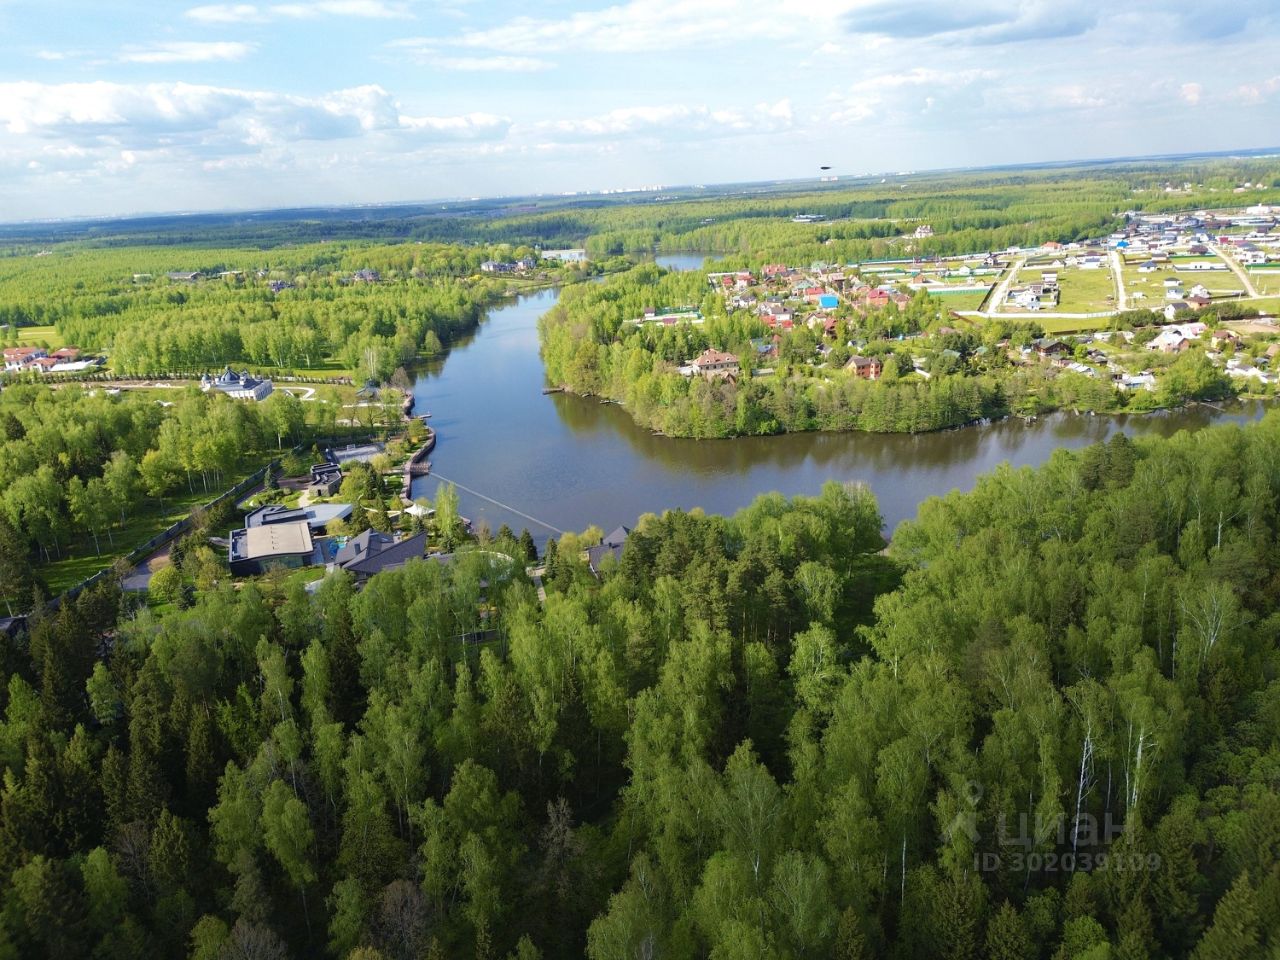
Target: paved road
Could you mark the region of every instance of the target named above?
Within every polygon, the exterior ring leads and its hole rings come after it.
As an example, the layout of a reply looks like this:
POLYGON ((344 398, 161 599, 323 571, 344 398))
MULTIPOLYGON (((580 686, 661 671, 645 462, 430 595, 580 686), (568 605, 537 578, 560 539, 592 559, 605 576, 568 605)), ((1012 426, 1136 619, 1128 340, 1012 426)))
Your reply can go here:
POLYGON ((1214 244, 1211 248, 1215 254, 1219 256, 1237 276, 1241 281, 1248 296, 1255 299, 1260 296, 1251 281, 1247 273, 1234 259, 1230 257, 1218 246, 1214 244))

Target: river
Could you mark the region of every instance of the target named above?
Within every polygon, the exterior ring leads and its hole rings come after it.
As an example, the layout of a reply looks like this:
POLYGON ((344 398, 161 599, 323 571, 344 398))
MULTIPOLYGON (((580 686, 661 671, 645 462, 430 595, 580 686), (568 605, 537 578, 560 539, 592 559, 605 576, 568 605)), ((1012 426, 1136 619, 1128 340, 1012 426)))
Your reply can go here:
MULTIPOLYGON (((457 342, 443 357, 420 371, 414 389, 417 412, 430 412, 440 441, 431 456, 432 476, 414 480, 412 495, 433 498, 444 479, 458 484, 462 515, 491 526, 527 527, 540 543, 555 530, 581 530, 593 524, 608 531, 620 524, 631 525, 641 513, 699 506, 712 513, 733 513, 764 491, 814 495, 828 479, 866 482, 877 496, 889 532, 929 497, 972 486, 976 477, 1006 460, 1015 465, 1042 464, 1057 447, 1080 448, 1121 430, 1132 435, 1162 435, 1223 422, 1244 422, 1260 417, 1265 405, 1249 402, 1221 412, 1205 406, 1144 416, 1096 417, 1059 414, 1029 424, 1016 420, 929 434, 807 433, 768 437, 703 441, 658 437, 637 426, 620 406, 566 394, 543 395, 544 377, 538 352, 537 319, 557 301, 558 290, 544 290, 492 308, 474 335, 457 342)), ((683 270, 701 267, 701 255, 658 256, 658 262, 683 270)))

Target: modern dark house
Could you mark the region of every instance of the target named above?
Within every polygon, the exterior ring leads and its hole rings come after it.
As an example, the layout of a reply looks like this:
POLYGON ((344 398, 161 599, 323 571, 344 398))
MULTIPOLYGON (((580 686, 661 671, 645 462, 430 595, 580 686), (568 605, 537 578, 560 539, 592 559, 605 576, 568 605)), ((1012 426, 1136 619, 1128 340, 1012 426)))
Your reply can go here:
POLYGON ((229 565, 233 575, 245 576, 263 573, 271 566, 294 568, 305 566, 312 561, 314 549, 310 526, 305 519, 268 524, 234 529, 230 532, 229 565))
POLYGON ((599 545, 591 547, 586 550, 586 557, 589 568, 594 575, 599 576, 602 565, 608 557, 615 562, 621 558, 623 548, 630 532, 630 528, 619 526, 605 537, 599 545))
POLYGON ((344 520, 351 515, 353 508, 351 504, 326 503, 294 508, 278 504, 271 504, 257 508, 246 515, 244 525, 246 529, 273 524, 301 522, 307 523, 313 534, 321 534, 329 524, 337 520, 344 520))
POLYGON ((310 482, 307 488, 307 493, 313 497, 327 497, 335 495, 340 488, 343 477, 341 467, 334 463, 327 462, 310 466, 310 482))
POLYGON ((370 530, 366 530, 346 543, 334 557, 333 566, 349 573, 360 583, 380 572, 402 568, 411 559, 420 559, 426 557, 427 539, 425 532, 397 541, 393 535, 370 530))

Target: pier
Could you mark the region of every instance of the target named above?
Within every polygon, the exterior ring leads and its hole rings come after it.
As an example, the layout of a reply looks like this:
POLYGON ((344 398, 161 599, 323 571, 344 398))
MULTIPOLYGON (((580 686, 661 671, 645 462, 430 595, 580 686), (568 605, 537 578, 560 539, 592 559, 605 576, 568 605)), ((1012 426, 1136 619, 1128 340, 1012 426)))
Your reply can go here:
POLYGON ((429 475, 430 469, 430 462, 426 460, 426 456, 435 448, 437 434, 433 428, 427 427, 426 438, 421 448, 413 454, 405 464, 403 470, 401 494, 402 501, 411 502, 410 491, 413 477, 429 475))

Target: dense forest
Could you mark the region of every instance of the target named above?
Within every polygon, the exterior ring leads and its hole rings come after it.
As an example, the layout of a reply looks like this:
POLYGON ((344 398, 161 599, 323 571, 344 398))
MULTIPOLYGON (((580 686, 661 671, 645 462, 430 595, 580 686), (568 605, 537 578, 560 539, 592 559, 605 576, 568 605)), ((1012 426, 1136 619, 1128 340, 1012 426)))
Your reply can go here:
MULTIPOLYGON (((413 244, 332 243, 268 250, 134 247, 101 249, 70 245, 43 257, 0 258, 0 323, 12 332, 26 326, 53 325, 61 342, 109 353, 113 370, 121 374, 196 373, 232 363, 285 371, 332 368, 351 370, 383 380, 422 353, 435 353, 477 324, 483 308, 507 293, 509 281, 480 276, 480 263, 494 257, 511 260, 534 253, 530 248, 413 244), (198 271, 203 278, 193 283, 169 281, 169 271, 198 271), (379 282, 351 282, 354 273, 373 270, 379 282)), ((537 272, 540 282, 571 282, 607 265, 545 265, 537 272)))
POLYGON ((5 650, 0 797, 0 956, 258 958, 576 957, 852 958, 1261 958, 1280 950, 1280 659, 1277 655, 1280 414, 1253 425, 1058 452, 1040 470, 1000 468, 967 492, 928 502, 883 553, 877 504, 865 490, 830 483, 817 498, 764 496, 732 518, 677 512, 640 518, 619 559, 593 578, 570 538, 548 544, 545 604, 522 574, 497 575, 489 554, 461 551, 450 564, 418 560, 357 590, 344 575, 329 576, 314 595, 287 577, 211 588, 163 615, 132 608, 109 582, 35 618, 5 650))

